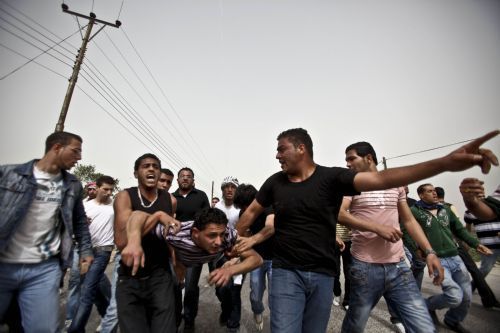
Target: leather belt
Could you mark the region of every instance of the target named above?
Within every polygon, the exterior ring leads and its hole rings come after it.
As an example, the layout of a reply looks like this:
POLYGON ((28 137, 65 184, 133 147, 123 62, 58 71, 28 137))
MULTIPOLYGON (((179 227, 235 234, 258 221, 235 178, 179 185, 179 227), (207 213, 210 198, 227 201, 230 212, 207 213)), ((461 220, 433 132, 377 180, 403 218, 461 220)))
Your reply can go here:
POLYGON ((113 251, 114 247, 114 245, 108 245, 106 246, 99 246, 93 247, 93 250, 96 251, 109 252, 113 251))

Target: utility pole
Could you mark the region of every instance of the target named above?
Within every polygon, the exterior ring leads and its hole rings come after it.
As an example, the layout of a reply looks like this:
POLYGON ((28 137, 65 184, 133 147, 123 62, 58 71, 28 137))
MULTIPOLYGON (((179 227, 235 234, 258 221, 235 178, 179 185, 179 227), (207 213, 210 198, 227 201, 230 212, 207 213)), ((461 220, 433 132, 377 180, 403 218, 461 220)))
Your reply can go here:
POLYGON ((55 132, 59 132, 64 130, 64 123, 75 86, 77 81, 80 68, 84 58, 88 42, 102 30, 106 26, 112 26, 118 28, 121 24, 121 22, 117 20, 114 24, 109 22, 104 21, 97 19, 95 14, 91 12, 88 16, 74 12, 69 10, 69 8, 66 4, 62 4, 62 8, 63 12, 80 17, 84 18, 89 20, 86 31, 84 38, 83 36, 82 44, 80 48, 73 68, 73 72, 71 76, 59 118, 55 128, 55 132), (92 26, 97 23, 104 24, 95 34, 91 36, 92 26))
POLYGON ((388 169, 387 168, 387 162, 385 161, 387 161, 385 157, 383 157, 383 162, 384 170, 388 169))

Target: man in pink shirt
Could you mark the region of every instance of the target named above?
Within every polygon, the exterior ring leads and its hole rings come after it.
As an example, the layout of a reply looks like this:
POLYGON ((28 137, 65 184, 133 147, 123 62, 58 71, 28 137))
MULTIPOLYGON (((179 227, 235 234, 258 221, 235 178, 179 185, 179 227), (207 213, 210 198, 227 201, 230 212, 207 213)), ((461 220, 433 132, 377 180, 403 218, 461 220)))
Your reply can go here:
MULTIPOLYGON (((410 235, 427 254, 426 259, 430 274, 434 279, 434 284, 440 284, 444 277, 443 270, 437 257, 421 228, 414 218, 406 202, 406 194, 403 187, 385 190, 366 192, 350 197, 344 197, 338 218, 340 223, 352 228, 352 243, 351 247, 352 263, 350 270, 351 292, 349 307, 342 326, 342 332, 363 332, 370 313, 383 295, 392 314, 400 319, 405 329, 411 332, 436 332, 435 327, 423 298, 410 269, 404 259, 404 252, 399 223, 400 218, 410 235)), ((359 142, 346 147, 346 166, 358 172, 377 172, 377 157, 373 148, 368 142, 359 142)))

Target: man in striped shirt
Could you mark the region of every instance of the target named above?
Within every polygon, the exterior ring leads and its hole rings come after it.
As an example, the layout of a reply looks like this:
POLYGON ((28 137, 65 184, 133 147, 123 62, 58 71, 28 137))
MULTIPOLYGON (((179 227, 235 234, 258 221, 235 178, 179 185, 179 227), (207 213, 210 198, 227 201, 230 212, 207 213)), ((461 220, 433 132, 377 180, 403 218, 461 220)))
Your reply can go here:
MULTIPOLYGON (((223 257, 225 251, 231 251, 237 239, 237 234, 236 230, 227 226, 228 221, 225 213, 216 208, 206 208, 197 214, 194 221, 181 222, 181 229, 178 233, 174 234, 168 222, 164 223, 160 220, 153 230, 157 237, 164 238, 175 251, 175 255, 174 266, 176 266, 176 272, 183 271, 185 266, 189 266, 206 263, 223 257)), ((234 275, 249 272, 262 264, 262 258, 252 249, 237 254, 239 258, 234 258, 220 268, 211 272, 209 278, 209 283, 218 286, 226 285, 234 275)), ((138 227, 143 234, 149 232, 144 219, 130 219, 128 228, 132 234, 138 227)), ((139 262, 142 258, 138 258, 139 262)))

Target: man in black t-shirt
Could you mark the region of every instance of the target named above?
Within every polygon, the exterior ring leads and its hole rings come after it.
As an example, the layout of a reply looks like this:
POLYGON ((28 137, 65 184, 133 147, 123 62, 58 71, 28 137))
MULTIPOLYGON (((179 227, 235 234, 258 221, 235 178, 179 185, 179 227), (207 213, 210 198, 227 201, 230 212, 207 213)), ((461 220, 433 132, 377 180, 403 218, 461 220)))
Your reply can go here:
MULTIPOLYGON (((194 171, 186 166, 178 171, 178 188, 173 194, 177 201, 176 218, 182 222, 194 220, 196 213, 210 206, 208 198, 205 192, 195 187, 194 171)), ((184 331, 194 330, 194 322, 198 312, 199 292, 199 287, 198 285, 202 269, 202 264, 187 267, 185 281, 184 308, 184 331)), ((182 310, 182 296, 181 289, 176 288, 176 316, 180 318, 182 310)))
MULTIPOLYGON (((493 131, 461 147, 452 153, 437 159, 407 167, 396 168, 377 172, 362 172, 356 173, 345 168, 325 167, 316 164, 313 159, 313 144, 308 132, 300 127, 282 132, 277 138, 278 142, 276 157, 279 161, 282 170, 268 178, 259 191, 256 198, 241 217, 237 225, 238 234, 245 232, 257 217, 269 206, 273 206, 275 217, 275 235, 271 297, 272 308, 271 315, 271 328, 273 332, 326 332, 332 303, 333 276, 336 272, 334 258, 336 218, 344 195, 355 195, 362 191, 381 190, 405 185, 447 171, 461 171, 478 164, 484 172, 488 172, 492 164, 499 165, 496 157, 491 151, 480 147, 481 144, 498 135, 500 131, 493 131)), ((393 228, 380 236, 396 243, 402 235, 399 229, 393 228)))

